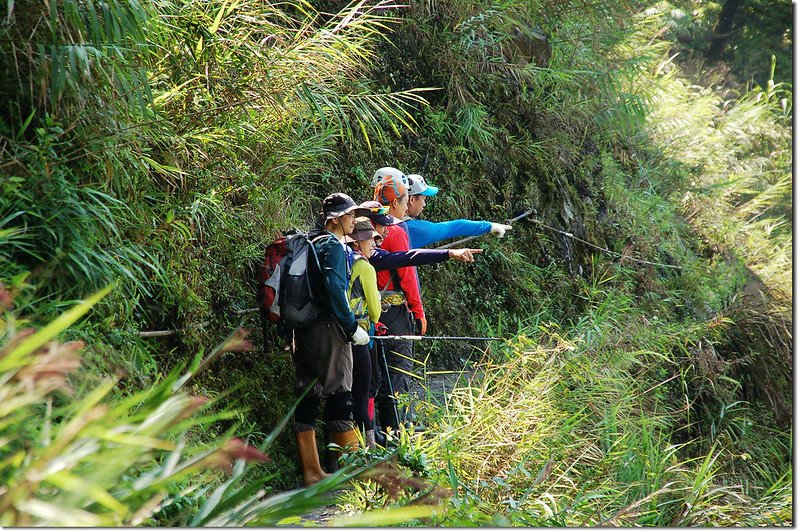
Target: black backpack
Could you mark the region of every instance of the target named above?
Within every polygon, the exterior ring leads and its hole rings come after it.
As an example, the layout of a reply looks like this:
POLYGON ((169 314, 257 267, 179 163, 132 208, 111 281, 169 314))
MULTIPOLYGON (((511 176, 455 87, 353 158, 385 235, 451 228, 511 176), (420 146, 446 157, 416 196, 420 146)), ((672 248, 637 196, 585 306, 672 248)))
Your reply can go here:
POLYGON ((257 302, 263 321, 275 323, 289 329, 300 329, 311 325, 316 322, 321 312, 318 303, 320 266, 314 243, 329 235, 324 234, 310 240, 308 234, 291 229, 266 247, 264 262, 257 272, 257 302))

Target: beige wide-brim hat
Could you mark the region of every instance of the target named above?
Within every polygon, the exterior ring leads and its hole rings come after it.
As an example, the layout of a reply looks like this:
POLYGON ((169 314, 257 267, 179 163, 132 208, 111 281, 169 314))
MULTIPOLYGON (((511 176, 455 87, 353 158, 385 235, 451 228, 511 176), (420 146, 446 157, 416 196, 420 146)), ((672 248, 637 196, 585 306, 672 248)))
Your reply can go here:
POLYGON ((365 217, 358 217, 355 221, 355 227, 353 232, 345 236, 345 242, 349 243, 353 242, 373 239, 378 238, 382 240, 382 238, 378 232, 374 228, 369 218, 365 217))

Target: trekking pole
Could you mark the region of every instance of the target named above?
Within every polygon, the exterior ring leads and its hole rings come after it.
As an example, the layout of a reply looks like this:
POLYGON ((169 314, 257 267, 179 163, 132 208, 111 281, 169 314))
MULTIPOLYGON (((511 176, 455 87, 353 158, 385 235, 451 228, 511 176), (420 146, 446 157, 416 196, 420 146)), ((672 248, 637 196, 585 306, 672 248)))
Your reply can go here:
MULTIPOLYGON (((475 236, 466 237, 461 239, 438 247, 433 249, 446 249, 458 247, 459 245, 484 235, 479 235, 475 236)), ((518 216, 507 220, 508 226, 536 212, 536 209, 529 209, 529 210, 518 216)))
MULTIPOLYGON (((399 430, 400 422, 399 412, 398 410, 390 375, 388 363, 385 352, 384 346, 382 341, 376 339, 382 358, 386 377, 386 381, 388 385, 390 401, 395 415, 395 422, 397 423, 397 427, 399 430)), ((382 423, 385 433, 385 423, 382 419, 382 423)), ((379 338, 386 338, 384 335, 379 338)), ((378 338, 374 336, 370 338, 378 338)))
POLYGON ((384 335, 382 336, 369 336, 373 339, 396 340, 407 340, 411 341, 428 340, 450 340, 454 341, 458 340, 465 341, 502 341, 506 340, 505 338, 493 337, 480 337, 458 336, 432 336, 410 335, 384 335))

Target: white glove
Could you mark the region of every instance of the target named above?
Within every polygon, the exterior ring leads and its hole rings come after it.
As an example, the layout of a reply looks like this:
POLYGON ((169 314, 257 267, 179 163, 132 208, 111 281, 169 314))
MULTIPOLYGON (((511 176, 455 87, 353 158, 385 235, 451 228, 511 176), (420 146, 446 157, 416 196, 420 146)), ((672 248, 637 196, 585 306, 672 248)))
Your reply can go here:
POLYGON ((356 330, 352 337, 353 344, 358 345, 367 345, 370 340, 369 335, 364 329, 359 326, 356 330))
POLYGON ((506 231, 511 230, 512 226, 507 224, 491 223, 490 233, 497 235, 499 237, 503 237, 506 231))

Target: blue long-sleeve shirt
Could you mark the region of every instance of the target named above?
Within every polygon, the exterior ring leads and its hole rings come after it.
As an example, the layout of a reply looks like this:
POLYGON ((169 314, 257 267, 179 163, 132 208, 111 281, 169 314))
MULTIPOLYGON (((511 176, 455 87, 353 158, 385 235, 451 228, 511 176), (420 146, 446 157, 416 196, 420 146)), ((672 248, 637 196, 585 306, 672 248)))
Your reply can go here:
POLYGON ((442 240, 459 237, 478 236, 488 233, 491 229, 491 222, 485 221, 477 221, 462 219, 440 222, 432 222, 424 220, 414 219, 407 219, 405 222, 411 248, 420 248, 442 240))

